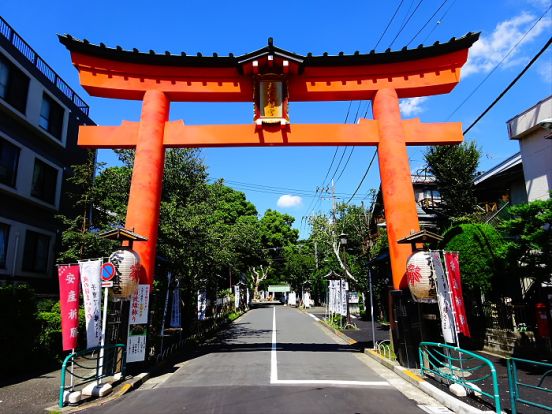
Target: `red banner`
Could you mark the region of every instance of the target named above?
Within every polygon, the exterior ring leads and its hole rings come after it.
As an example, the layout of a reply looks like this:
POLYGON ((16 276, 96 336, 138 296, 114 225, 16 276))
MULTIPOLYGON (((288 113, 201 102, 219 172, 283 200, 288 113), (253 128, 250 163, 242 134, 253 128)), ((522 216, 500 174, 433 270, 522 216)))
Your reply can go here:
POLYGON ((78 326, 79 297, 80 289, 80 276, 79 265, 59 265, 58 272, 60 292, 60 301, 61 313, 62 329, 63 351, 70 350, 77 348, 78 326))
POLYGON ((459 257, 457 252, 444 252, 445 263, 448 275, 448 280, 451 292, 452 300, 455 313, 455 319, 458 329, 458 331, 467 337, 471 336, 467 321, 462 289, 460 268, 459 261, 459 257))

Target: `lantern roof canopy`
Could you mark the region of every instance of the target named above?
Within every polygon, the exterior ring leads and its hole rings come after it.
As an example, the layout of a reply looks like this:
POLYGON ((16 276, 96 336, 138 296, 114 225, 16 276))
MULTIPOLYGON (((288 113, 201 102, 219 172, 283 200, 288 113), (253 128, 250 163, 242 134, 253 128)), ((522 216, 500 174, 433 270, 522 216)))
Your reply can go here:
POLYGON ((330 280, 335 280, 344 279, 345 277, 339 274, 332 270, 322 278, 330 280))
POLYGON ((136 241, 147 241, 147 238, 132 231, 124 228, 117 228, 102 233, 101 232, 99 236, 106 239, 112 240, 125 241, 129 241, 133 242, 136 241))
POLYGON ((271 37, 266 46, 252 52, 237 56, 231 53, 224 57, 215 52, 211 55, 179 53, 131 50, 124 49, 120 46, 108 47, 103 43, 96 44, 67 35, 59 35, 59 40, 71 53, 73 63, 80 73, 81 84, 91 95, 119 99, 142 99, 145 91, 154 89, 163 91, 171 101, 220 102, 251 102, 255 90, 253 80, 256 75, 286 75, 290 101, 323 101, 372 99, 378 89, 393 87, 401 98, 432 95, 450 92, 460 79, 460 70, 466 61, 469 47, 479 38, 479 33, 469 33, 459 38, 452 38, 446 43, 437 42, 429 46, 420 45, 412 50, 404 46, 401 50, 378 52, 372 50, 367 53, 357 51, 352 54, 339 53, 331 56, 327 51, 317 57, 311 53, 301 55, 275 46, 271 37))
POLYGON ((401 244, 424 243, 436 243, 442 241, 443 237, 424 229, 421 230, 413 233, 397 241, 397 243, 401 244))

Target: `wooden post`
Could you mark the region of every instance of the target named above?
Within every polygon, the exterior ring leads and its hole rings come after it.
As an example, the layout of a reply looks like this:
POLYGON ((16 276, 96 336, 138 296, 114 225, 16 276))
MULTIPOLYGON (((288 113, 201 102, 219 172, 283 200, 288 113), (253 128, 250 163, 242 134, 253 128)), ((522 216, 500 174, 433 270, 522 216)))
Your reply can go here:
POLYGON ((412 231, 419 231, 419 226, 406 144, 405 134, 400 113, 398 96, 394 89, 381 89, 376 93, 373 103, 373 111, 374 119, 378 121, 380 140, 378 146, 378 155, 383 199, 385 207, 385 215, 394 288, 399 289, 407 287, 407 282, 405 276, 407 259, 412 253, 410 245, 399 245, 397 241, 406 236, 412 231))

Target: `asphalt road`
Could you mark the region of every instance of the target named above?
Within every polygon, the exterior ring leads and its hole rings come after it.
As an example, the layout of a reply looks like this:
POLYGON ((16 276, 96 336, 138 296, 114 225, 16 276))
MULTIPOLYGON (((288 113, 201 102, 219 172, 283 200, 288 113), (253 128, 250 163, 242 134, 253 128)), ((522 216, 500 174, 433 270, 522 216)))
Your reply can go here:
POLYGON ((383 378, 366 364, 366 357, 320 326, 319 322, 297 309, 278 306, 252 310, 236 321, 223 335, 204 347, 201 354, 181 364, 176 371, 150 380, 137 390, 107 404, 86 410, 87 414, 100 413, 125 414, 154 413, 239 413, 272 414, 315 413, 319 414, 364 413, 398 414, 423 413, 417 402, 399 392, 396 381, 383 378))

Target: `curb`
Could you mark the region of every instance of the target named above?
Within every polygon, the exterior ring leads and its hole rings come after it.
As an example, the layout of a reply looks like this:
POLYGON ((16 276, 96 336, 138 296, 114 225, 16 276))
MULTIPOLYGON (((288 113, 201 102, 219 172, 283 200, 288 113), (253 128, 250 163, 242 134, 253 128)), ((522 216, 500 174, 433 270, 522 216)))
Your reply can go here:
POLYGON ((365 350, 365 354, 372 358, 384 366, 393 371, 402 378, 418 388, 436 400, 455 413, 462 414, 473 414, 494 413, 494 411, 482 411, 454 397, 432 385, 421 377, 415 373, 393 361, 388 360, 382 357, 376 352, 373 350, 365 350))
POLYGON ((46 408, 45 411, 51 414, 68 413, 76 413, 93 407, 100 406, 106 403, 117 399, 129 392, 136 389, 150 378, 151 374, 148 372, 141 373, 127 380, 118 386, 116 391, 112 392, 110 395, 103 398, 97 398, 87 402, 85 401, 77 406, 66 406, 61 408, 57 405, 46 408))

